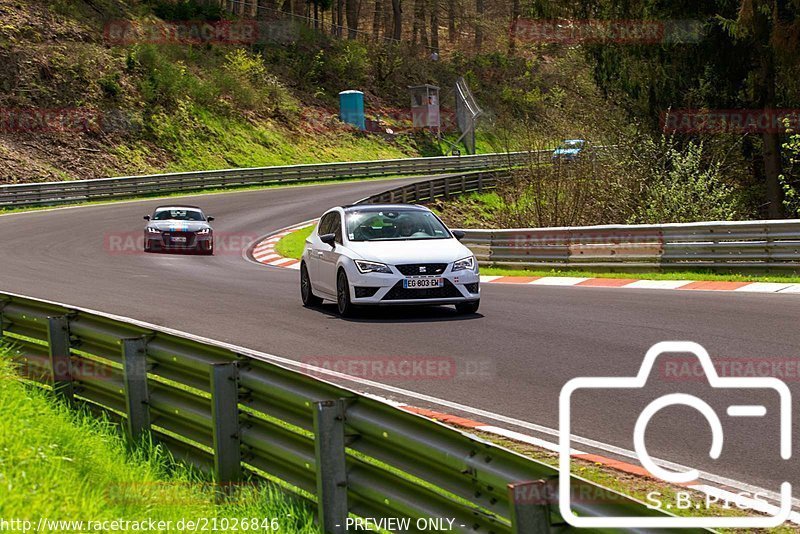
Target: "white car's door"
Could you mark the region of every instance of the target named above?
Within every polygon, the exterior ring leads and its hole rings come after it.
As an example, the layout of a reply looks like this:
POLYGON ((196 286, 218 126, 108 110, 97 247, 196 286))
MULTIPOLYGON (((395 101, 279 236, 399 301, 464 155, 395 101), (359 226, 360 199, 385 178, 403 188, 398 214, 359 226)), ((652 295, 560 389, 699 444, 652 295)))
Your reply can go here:
POLYGON ((312 233, 310 237, 310 243, 307 247, 306 260, 306 264, 311 282, 315 291, 322 291, 323 284, 320 280, 320 271, 319 267, 320 261, 323 251, 324 243, 322 243, 319 236, 324 235, 331 224, 333 213, 328 213, 323 216, 319 222, 316 229, 312 233))
POLYGON ((342 220, 340 212, 332 212, 327 215, 331 216, 330 224, 324 227, 320 226, 326 232, 320 232, 320 236, 328 232, 336 235, 336 246, 331 246, 323 242, 319 241, 319 247, 316 251, 319 289, 323 292, 332 295, 336 295, 336 277, 337 273, 336 268, 340 254, 337 248, 342 246, 342 220))

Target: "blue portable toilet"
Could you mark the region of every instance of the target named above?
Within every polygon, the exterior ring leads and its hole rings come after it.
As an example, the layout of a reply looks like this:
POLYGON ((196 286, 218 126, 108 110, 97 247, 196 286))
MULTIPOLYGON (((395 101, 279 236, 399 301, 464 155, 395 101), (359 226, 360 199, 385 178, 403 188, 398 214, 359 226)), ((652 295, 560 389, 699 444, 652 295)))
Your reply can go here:
POLYGON ((365 121, 364 97, 363 92, 355 90, 347 90, 339 93, 340 99, 340 117, 341 121, 352 125, 362 130, 366 130, 365 121))

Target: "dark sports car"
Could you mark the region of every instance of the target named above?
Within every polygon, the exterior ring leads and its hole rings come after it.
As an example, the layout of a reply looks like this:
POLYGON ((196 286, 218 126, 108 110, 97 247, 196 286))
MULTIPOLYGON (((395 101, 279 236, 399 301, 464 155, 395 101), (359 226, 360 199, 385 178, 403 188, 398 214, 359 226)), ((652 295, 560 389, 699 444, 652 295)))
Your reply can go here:
POLYGON ((214 250, 213 231, 209 223, 215 219, 211 217, 207 217, 200 208, 193 206, 159 206, 154 211, 153 216, 147 215, 143 217, 148 223, 144 231, 144 252, 166 251, 197 252, 212 255, 214 250))

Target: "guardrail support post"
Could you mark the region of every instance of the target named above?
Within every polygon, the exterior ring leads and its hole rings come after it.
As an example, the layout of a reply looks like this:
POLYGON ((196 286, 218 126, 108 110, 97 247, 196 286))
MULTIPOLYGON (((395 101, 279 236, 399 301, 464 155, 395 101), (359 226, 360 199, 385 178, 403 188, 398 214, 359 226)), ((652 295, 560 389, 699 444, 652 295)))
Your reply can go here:
POLYGON ((549 486, 545 480, 535 481, 509 484, 509 499, 511 503, 512 534, 546 534, 550 532, 549 486))
POLYGON ((3 337, 5 329, 4 317, 3 312, 4 309, 8 303, 8 301, 6 300, 0 299, 0 337, 3 337))
POLYGON ((346 521, 348 514, 346 462, 345 447, 345 427, 344 423, 345 403, 342 399, 334 401, 323 401, 315 403, 313 423, 314 425, 317 491, 318 503, 319 523, 324 534, 344 534, 346 530, 346 521))
POLYGON ((122 339, 122 351, 128 432, 130 438, 137 442, 150 428, 149 391, 148 393, 147 374, 146 347, 147 342, 145 338, 122 339))
POLYGON ((70 338, 68 317, 64 316, 48 317, 48 341, 53 392, 60 397, 70 403, 74 402, 74 388, 71 369, 70 344, 70 338))
POLYGON ((212 364, 211 373, 212 413, 213 431, 214 469, 216 483, 222 486, 242 479, 240 430, 239 421, 239 380, 238 366, 235 362, 212 364))

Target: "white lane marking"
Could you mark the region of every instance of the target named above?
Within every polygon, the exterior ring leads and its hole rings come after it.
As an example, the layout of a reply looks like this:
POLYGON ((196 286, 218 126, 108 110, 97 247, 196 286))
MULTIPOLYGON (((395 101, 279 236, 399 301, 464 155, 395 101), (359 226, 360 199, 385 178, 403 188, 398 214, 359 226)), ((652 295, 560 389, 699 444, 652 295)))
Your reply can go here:
MULTIPOLYGON (((558 444, 538 438, 503 428, 494 426, 480 426, 475 428, 478 430, 501 436, 517 441, 543 448, 552 452, 559 452, 559 448, 558 444)), ((571 449, 570 455, 587 454, 585 452, 575 449, 571 449)))
POLYGON ((790 284, 789 287, 779 291, 781 293, 800 293, 800 284, 790 284))
POLYGON ((484 275, 480 276, 480 281, 483 283, 488 283, 498 279, 503 278, 502 276, 482 276, 484 275))
POLYGON ((754 282, 736 289, 733 291, 742 292, 753 292, 776 293, 788 288, 790 284, 759 282, 754 282))
POLYGON ((544 277, 537 280, 530 282, 529 285, 537 285, 560 286, 572 286, 585 281, 590 279, 589 278, 569 277, 544 277))
POLYGON ((623 286, 624 288, 637 289, 676 289, 694 282, 693 281, 683 280, 639 280, 623 286))
MULTIPOLYGON (((85 312, 118 321, 126 322, 147 329, 181 337, 266 361, 282 367, 300 368, 300 372, 313 373, 316 379, 341 387, 333 382, 320 379, 318 375, 326 375, 403 396, 445 407, 549 435, 558 437, 558 430, 454 402, 416 392, 310 365, 290 359, 166 327, 127 317, 62 303, 15 293, 5 292, 10 295, 44 302, 62 307, 85 312)), ((781 497, 779 493, 725 477, 701 471, 700 479, 752 494, 759 493, 766 498, 779 502, 781 497)), ((570 435, 571 440, 599 450, 630 458, 637 459, 636 452, 575 435, 570 435)), ((659 466, 678 471, 687 471, 687 467, 660 459, 653 459, 659 466)), ((384 401, 383 397, 369 393, 360 393, 368 397, 384 401)), ((800 507, 800 499, 792 498, 793 507, 800 507)))
POLYGON ((767 408, 762 405, 732 405, 727 408, 727 414, 731 417, 761 417, 765 416, 767 412, 767 408))

